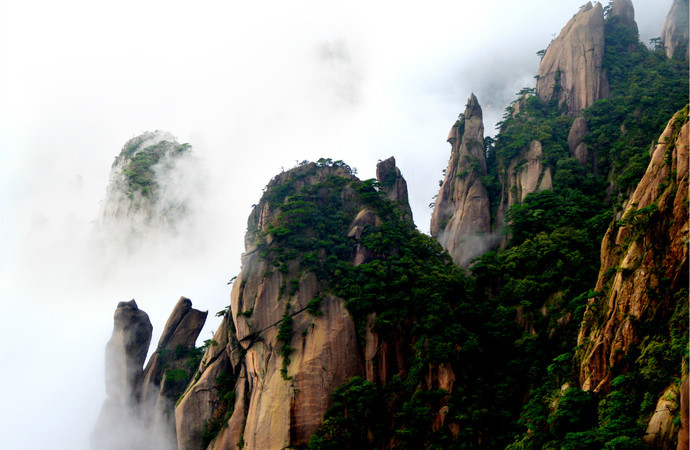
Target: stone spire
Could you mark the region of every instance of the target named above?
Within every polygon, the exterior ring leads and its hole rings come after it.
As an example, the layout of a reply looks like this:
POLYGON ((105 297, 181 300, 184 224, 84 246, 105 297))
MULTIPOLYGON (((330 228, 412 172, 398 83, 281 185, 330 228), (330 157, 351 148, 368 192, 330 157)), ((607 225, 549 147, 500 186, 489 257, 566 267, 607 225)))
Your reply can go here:
MULTIPOLYGON (((538 96, 546 102, 557 97, 559 105, 564 105, 569 114, 576 115, 580 110, 588 107, 596 101, 609 95, 609 85, 603 66, 603 61, 605 44, 604 37, 604 17, 603 8, 599 2, 594 6, 588 1, 565 26, 559 35, 548 48, 540 64, 536 89, 538 96)), ((622 12, 628 11, 620 1, 619 8, 622 12)))
POLYGON ((452 127, 447 140, 452 146, 451 155, 445 177, 438 194, 435 208, 432 214, 430 232, 451 255, 457 264, 466 267, 476 257, 488 250, 491 225, 490 216, 490 206, 488 194, 480 179, 487 174, 484 143, 482 110, 476 97, 473 93, 469 99, 464 113, 452 127))

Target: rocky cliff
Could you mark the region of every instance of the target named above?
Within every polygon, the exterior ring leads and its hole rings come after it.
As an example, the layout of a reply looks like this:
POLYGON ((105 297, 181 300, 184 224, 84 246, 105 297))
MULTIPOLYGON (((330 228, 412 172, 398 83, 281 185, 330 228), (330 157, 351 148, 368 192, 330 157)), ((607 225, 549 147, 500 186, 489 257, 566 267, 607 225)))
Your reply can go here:
POLYGON ((689 4, 688 0, 674 0, 663 27, 661 37, 667 57, 671 58, 675 56, 688 59, 689 17, 689 4))
POLYGON ((143 448, 140 435, 126 432, 139 420, 138 410, 139 394, 143 378, 142 368, 148 349, 151 338, 152 326, 147 314, 139 309, 135 301, 119 302, 114 315, 114 326, 112 336, 106 347, 105 376, 107 398, 104 403, 91 438, 91 448, 115 449, 124 447, 131 448, 143 448))
POLYGON ((379 162, 376 167, 376 177, 385 193, 387 198, 399 205, 404 214, 405 219, 412 223, 413 220, 412 212, 409 205, 407 183, 401 174, 400 170, 396 165, 395 157, 391 157, 379 162))
POLYGON ((497 226, 502 227, 508 210, 514 205, 522 203, 529 193, 552 189, 552 179, 551 168, 544 164, 543 146, 539 140, 532 140, 528 146, 519 152, 517 156, 505 162, 507 166, 503 167, 501 181, 501 194, 497 217, 497 226))
POLYGON ((635 13, 633 4, 631 0, 614 0, 612 4, 610 16, 619 18, 620 22, 626 26, 633 29, 636 35, 638 34, 638 27, 635 21, 635 13))
POLYGON ((465 111, 451 129, 447 140, 451 145, 451 155, 432 215, 430 228, 431 234, 451 255, 456 264, 466 267, 476 257, 486 252, 490 245, 491 218, 488 194, 480 179, 487 174, 487 169, 484 142, 484 130, 482 110, 476 97, 472 94, 468 101, 465 111))
POLYGON ((687 214, 688 160, 688 128, 687 111, 677 114, 669 123, 652 151, 651 160, 644 177, 631 197, 622 219, 609 228, 602 242, 600 275, 595 290, 602 293, 601 300, 591 299, 578 340, 584 347, 579 381, 585 389, 607 389, 611 379, 625 362, 624 356, 632 345, 638 345, 643 337, 637 328, 638 323, 654 320, 655 315, 667 312, 658 309, 661 303, 677 301, 667 297, 687 286, 687 246, 685 242, 688 230, 687 214))
MULTIPOLYGON (((156 406, 175 404, 176 442, 160 441, 181 449, 276 448, 639 448, 641 440, 654 447, 688 446, 687 349, 687 213, 688 134, 687 109, 675 116, 657 141, 670 115, 687 102, 687 64, 661 57, 638 42, 631 1, 615 0, 604 24, 609 55, 601 63, 601 5, 585 5, 544 54, 545 77, 535 91, 526 87, 508 109, 496 140, 483 138, 482 110, 474 94, 448 136, 452 151, 433 214, 431 230, 437 241, 413 229, 405 181, 393 158, 378 162, 376 180, 358 180, 344 162, 324 159, 281 173, 271 180, 249 216, 241 271, 233 283, 230 302, 212 340, 207 341, 193 374, 182 361, 166 359, 178 340, 167 330, 144 371, 136 358, 134 404, 154 406, 145 432, 169 429, 171 416, 156 406), (509 227, 502 246, 476 260, 469 275, 459 267, 482 253, 503 225, 509 227), (602 64, 610 71, 611 97, 581 110, 606 92, 602 64), (553 91, 541 96, 551 75, 553 91), (178 383, 181 369, 189 379, 178 383)), ((201 313, 184 316, 192 305, 181 299, 166 326, 170 330, 202 322, 201 313)))
MULTIPOLYGON (((233 284, 230 307, 213 340, 218 343, 209 349, 192 384, 176 408, 178 446, 182 449, 211 448, 232 448, 240 443, 249 449, 278 448, 305 444, 320 425, 335 388, 351 377, 364 374, 368 361, 380 358, 378 344, 367 344, 365 353, 358 342, 355 323, 343 300, 328 289, 322 266, 342 257, 357 266, 377 258, 376 252, 359 243, 363 236, 382 225, 381 213, 362 196, 374 195, 343 163, 323 160, 319 163, 310 163, 281 174, 272 180, 249 218, 241 272, 233 284), (220 379, 231 380, 224 388, 218 386, 220 379)), ((393 161, 389 159, 378 165, 379 182, 386 196, 396 202, 391 212, 401 220, 408 221, 410 216, 405 183, 393 161)), ((385 379, 391 376, 385 367, 371 372, 370 376, 385 379)), ((368 330, 373 339, 377 333, 368 330)))
POLYGON ((576 115, 579 111, 592 105, 596 100, 607 97, 609 93, 609 84, 603 65, 605 44, 604 33, 604 14, 602 4, 588 2, 579 11, 563 28, 558 36, 548 47, 539 66, 536 90, 538 96, 546 101, 557 98, 557 103, 563 106, 569 114, 576 115))
MULTIPOLYGON (((667 368, 657 359, 660 351, 670 352, 674 345, 686 346, 687 335, 677 336, 673 330, 662 331, 676 320, 687 321, 688 251, 688 127, 687 108, 675 115, 651 150, 651 160, 645 174, 630 199, 622 218, 608 229, 601 245, 601 267, 596 287, 597 297, 590 299, 579 333, 580 359, 579 380, 583 389, 609 392, 613 378, 649 364, 654 364, 659 371, 668 370, 670 374, 681 375, 681 356, 667 368)), ((669 402, 671 390, 678 397, 678 387, 672 384, 661 397, 647 429, 647 442, 663 448, 674 433, 673 419, 678 413, 679 401, 669 402)))
POLYGON ((99 449, 147 449, 151 448, 170 449, 175 448, 174 403, 190 381, 190 376, 199 362, 194 344, 205 322, 207 313, 192 309, 191 300, 181 297, 167 322, 155 352, 144 370, 143 365, 148 351, 153 328, 147 314, 139 308, 134 300, 119 303, 115 312, 113 334, 106 348, 106 389, 108 397, 104 403, 91 438, 91 447, 99 449))

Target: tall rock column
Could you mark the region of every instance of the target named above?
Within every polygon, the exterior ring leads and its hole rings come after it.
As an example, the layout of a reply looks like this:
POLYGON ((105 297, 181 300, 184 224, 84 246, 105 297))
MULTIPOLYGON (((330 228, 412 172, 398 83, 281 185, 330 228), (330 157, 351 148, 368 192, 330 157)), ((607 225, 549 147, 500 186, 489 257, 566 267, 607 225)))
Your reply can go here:
POLYGON ((141 394, 141 410, 146 411, 151 421, 150 426, 154 436, 164 436, 171 441, 175 441, 175 431, 174 404, 184 391, 197 367, 190 367, 194 360, 193 356, 196 341, 205 323, 208 312, 193 309, 191 299, 180 297, 165 325, 156 350, 149 360, 144 370, 141 394))
POLYGON ((452 146, 451 155, 444 179, 439 191, 431 220, 430 233, 449 252, 456 264, 467 267, 473 259, 488 250, 490 243, 491 222, 489 196, 480 179, 487 174, 484 140, 484 131, 482 109, 473 93, 467 103, 465 112, 451 129, 448 140, 452 146))
POLYGON ((603 8, 599 2, 594 6, 588 1, 564 27, 557 38, 550 44, 539 66, 536 89, 537 95, 545 101, 557 98, 559 105, 564 105, 567 112, 575 116, 580 110, 588 107, 596 101, 609 95, 609 85, 603 66, 605 44, 604 35, 604 17, 603 8))
POLYGON ((102 449, 131 448, 133 449, 144 448, 141 434, 127 431, 135 427, 138 421, 138 412, 139 396, 143 378, 143 365, 151 340, 152 326, 147 314, 139 309, 135 301, 119 302, 114 315, 114 327, 112 336, 106 347, 106 390, 108 397, 104 403, 91 438, 91 447, 102 449))

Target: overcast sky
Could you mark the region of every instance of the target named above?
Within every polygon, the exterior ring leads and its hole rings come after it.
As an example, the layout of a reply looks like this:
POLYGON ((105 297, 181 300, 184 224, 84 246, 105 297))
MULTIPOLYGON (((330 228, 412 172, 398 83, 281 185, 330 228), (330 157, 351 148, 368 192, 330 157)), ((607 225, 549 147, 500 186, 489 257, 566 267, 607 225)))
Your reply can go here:
MULTIPOLYGON (((431 202, 450 154, 445 136, 473 91, 484 109, 486 134, 495 134, 494 125, 520 88, 533 85, 539 59, 534 52, 544 48, 582 4, 582 0, 523 0, 398 2, 330 1, 253 2, 179 1, 0 1, 0 284, 3 288, 0 321, 0 383, 6 388, 0 408, 0 447, 83 449, 105 395, 103 376, 104 348, 112 330, 112 314, 118 301, 133 299, 152 317, 155 344, 168 314, 181 294, 190 297, 196 307, 211 312, 201 339, 208 339, 219 322, 213 315, 229 303, 229 279, 238 273, 247 216, 271 176, 303 159, 338 158, 357 168, 360 178, 373 178, 377 160, 395 156, 408 185, 415 221, 420 231, 428 232, 431 202), (190 142, 201 162, 209 186, 193 234, 132 257, 105 271, 91 250, 90 233, 108 182, 110 165, 126 141, 144 131, 167 130, 183 142, 190 142)), ((634 0, 643 43, 658 35, 672 0, 634 0)))

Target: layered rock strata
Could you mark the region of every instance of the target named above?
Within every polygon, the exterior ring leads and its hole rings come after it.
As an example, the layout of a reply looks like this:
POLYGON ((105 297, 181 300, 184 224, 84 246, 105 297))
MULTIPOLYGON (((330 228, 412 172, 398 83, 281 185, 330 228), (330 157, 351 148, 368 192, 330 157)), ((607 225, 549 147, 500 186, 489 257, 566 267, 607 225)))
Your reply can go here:
MULTIPOLYGON (((609 95, 609 86, 603 63, 605 45, 604 34, 604 15, 603 8, 599 2, 594 6, 588 1, 564 27, 557 38, 549 45, 539 66, 536 90, 538 96, 547 102, 554 98, 570 115, 575 115, 581 110, 588 107, 596 101, 609 95)), ((626 11, 621 7, 621 12, 626 11)))
POLYGON ((431 235, 449 252, 456 264, 467 267, 473 259, 487 251, 490 246, 491 217, 489 197, 487 192, 480 178, 487 175, 487 169, 484 142, 484 130, 482 110, 476 97, 473 93, 469 99, 464 112, 450 130, 448 141, 452 146, 451 155, 432 215, 430 229, 431 235))

